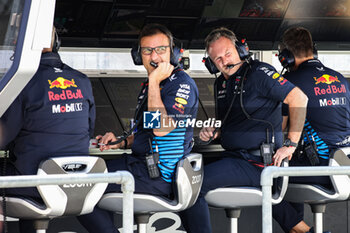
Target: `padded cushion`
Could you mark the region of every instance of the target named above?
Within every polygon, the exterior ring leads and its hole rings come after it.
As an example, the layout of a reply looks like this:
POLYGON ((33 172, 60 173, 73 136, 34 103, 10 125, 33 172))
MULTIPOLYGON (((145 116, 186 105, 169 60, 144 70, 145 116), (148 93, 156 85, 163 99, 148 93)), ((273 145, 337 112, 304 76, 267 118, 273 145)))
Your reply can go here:
POLYGON ((260 188, 250 187, 234 187, 230 188, 219 188, 208 192, 205 197, 206 200, 210 206, 221 208, 238 208, 244 206, 258 206, 262 205, 262 192, 260 188))
POLYGON ((285 199, 291 202, 303 202, 311 204, 318 204, 331 202, 338 199, 337 198, 338 196, 334 190, 330 190, 325 188, 325 187, 319 185, 301 184, 294 184, 292 183, 288 185, 288 187, 287 192, 285 196, 285 199))
MULTIPOLYGON (((222 187, 224 188, 219 188, 210 191, 206 194, 205 198, 209 205, 214 207, 223 208, 237 208, 253 206, 262 206, 262 192, 261 187, 222 187)), ((288 181, 288 177, 284 177, 278 181, 278 185, 279 187, 275 189, 276 191, 272 196, 272 204, 276 204, 280 202, 284 195, 288 181)), ((287 167, 289 162, 285 159, 282 166, 287 167)))
MULTIPOLYGON (((134 212, 138 214, 141 213, 153 213, 157 212, 178 211, 182 204, 178 204, 176 200, 170 200, 164 197, 160 196, 156 196, 144 194, 134 194, 133 199, 134 197, 134 212)), ((98 205, 100 208, 119 213, 121 213, 123 208, 122 202, 123 202, 123 193, 108 193, 103 196, 100 201, 98 205)))
MULTIPOLYGON (((19 218, 30 219, 46 219, 48 218, 48 214, 50 211, 45 205, 40 202, 33 201, 33 199, 13 197, 6 197, 6 210, 7 216, 10 216, 19 218)), ((2 197, 0 202, 2 206, 2 197)))

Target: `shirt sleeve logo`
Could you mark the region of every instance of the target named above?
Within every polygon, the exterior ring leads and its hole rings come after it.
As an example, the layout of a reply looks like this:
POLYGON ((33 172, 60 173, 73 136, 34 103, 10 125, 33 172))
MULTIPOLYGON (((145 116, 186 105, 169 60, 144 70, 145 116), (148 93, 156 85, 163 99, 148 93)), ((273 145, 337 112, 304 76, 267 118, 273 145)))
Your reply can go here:
POLYGON ((177 97, 176 96, 175 101, 183 105, 187 105, 188 104, 187 100, 184 99, 179 97, 177 97))
POLYGON ((65 89, 71 87, 77 87, 77 85, 75 83, 74 79, 70 80, 65 79, 62 77, 58 77, 57 79, 53 81, 49 80, 48 81, 50 89, 54 88, 58 88, 65 89))
POLYGON ((272 76, 273 79, 277 79, 278 77, 278 80, 277 81, 281 84, 279 85, 284 85, 286 83, 287 79, 286 79, 278 73, 276 71, 272 76))

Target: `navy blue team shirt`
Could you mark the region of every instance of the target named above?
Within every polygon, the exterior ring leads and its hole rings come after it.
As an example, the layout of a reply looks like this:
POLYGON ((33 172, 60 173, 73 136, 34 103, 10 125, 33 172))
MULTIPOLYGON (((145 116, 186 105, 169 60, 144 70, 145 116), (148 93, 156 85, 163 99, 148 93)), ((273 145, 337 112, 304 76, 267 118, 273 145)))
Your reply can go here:
MULTIPOLYGON (((193 135, 193 128, 185 124, 183 125, 179 125, 171 132, 164 136, 155 136, 152 129, 147 129, 143 128, 143 124, 139 124, 134 138, 134 142, 132 146, 132 151, 134 155, 144 158, 145 154, 150 154, 151 151, 149 139, 151 142, 153 151, 155 151, 158 146, 159 158, 158 168, 159 167, 162 179, 167 182, 172 182, 177 162, 185 155, 189 154, 192 148, 191 142, 193 135)), ((180 69, 178 69, 173 72, 171 76, 160 83, 161 93, 161 98, 169 116, 171 116, 175 122, 185 122, 196 118, 198 106, 198 90, 194 80, 189 77, 185 72, 180 69)), ((138 115, 135 119, 143 121, 143 115, 144 111, 147 111, 147 100, 143 101, 148 92, 148 83, 144 81, 143 87, 138 97, 138 105, 137 109, 140 108, 138 115)))
MULTIPOLYGON (((216 86, 217 96, 217 109, 218 119, 223 120, 230 106, 234 93, 235 79, 243 76, 247 68, 248 69, 246 77, 244 80, 243 95, 243 106, 252 118, 261 119, 271 122, 274 128, 275 138, 275 148, 281 147, 283 142, 281 127, 282 121, 281 106, 283 101, 288 94, 295 86, 283 77, 270 65, 256 60, 250 60, 250 69, 247 63, 243 64, 238 71, 227 80, 221 75, 217 80, 216 86)), ((267 137, 266 130, 268 127, 269 133, 269 142, 271 142, 272 131, 270 126, 266 123, 248 120, 241 109, 240 102, 240 91, 236 96, 232 109, 226 121, 221 128, 221 143, 224 149, 229 151, 246 150, 257 150, 263 142, 267 142, 267 137)))
POLYGON ((0 124, 2 129, 1 136, 0 149, 9 146, 11 151, 16 157, 15 166, 20 174, 36 174, 39 163, 43 160, 53 156, 88 155, 89 139, 93 136, 93 132, 95 119, 95 106, 91 84, 87 76, 79 72, 64 64, 57 53, 43 53, 38 70, 31 80, 0 119, 0 124))
MULTIPOLYGON (((348 81, 340 73, 324 66, 318 59, 311 59, 300 64, 297 70, 286 74, 285 77, 291 82, 300 88, 308 97, 307 113, 304 128, 306 132, 304 139, 305 143, 313 137, 317 145, 319 156, 324 159, 328 159, 330 151, 333 149, 350 145, 350 91, 348 81)), ((285 110, 283 115, 287 115, 285 110)))

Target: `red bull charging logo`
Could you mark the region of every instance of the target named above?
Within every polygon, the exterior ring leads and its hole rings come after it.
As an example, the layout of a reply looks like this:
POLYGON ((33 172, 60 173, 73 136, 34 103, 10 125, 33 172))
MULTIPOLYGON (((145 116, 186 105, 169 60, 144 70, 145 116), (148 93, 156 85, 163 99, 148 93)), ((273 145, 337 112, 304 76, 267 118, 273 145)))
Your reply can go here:
POLYGON ((65 79, 62 77, 58 77, 57 79, 53 81, 49 80, 48 79, 49 86, 50 84, 50 89, 55 88, 53 87, 64 89, 71 87, 77 87, 77 85, 75 83, 74 79, 70 80, 65 79))
POLYGON ((340 82, 337 77, 336 75, 335 77, 327 74, 326 74, 322 75, 322 76, 318 78, 314 77, 314 78, 316 82, 315 84, 323 83, 328 84, 330 84, 334 82, 340 82))

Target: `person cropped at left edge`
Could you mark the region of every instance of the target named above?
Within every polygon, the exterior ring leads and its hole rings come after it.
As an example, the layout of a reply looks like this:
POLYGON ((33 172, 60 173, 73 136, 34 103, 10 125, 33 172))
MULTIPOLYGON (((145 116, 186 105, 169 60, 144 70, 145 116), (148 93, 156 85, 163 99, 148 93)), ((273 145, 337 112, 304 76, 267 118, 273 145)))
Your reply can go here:
MULTIPOLYGON (((177 163, 182 157, 189 154, 191 150, 191 142, 193 134, 192 128, 185 125, 187 121, 195 118, 197 114, 198 92, 196 84, 178 65, 178 49, 174 46, 172 34, 166 27, 158 24, 149 24, 144 27, 139 36, 139 46, 132 53, 135 64, 144 66, 149 77, 143 82, 135 112, 135 120, 137 127, 137 132, 115 145, 107 145, 111 142, 117 142, 118 138, 112 133, 107 133, 96 137, 99 141, 101 151, 109 149, 126 148, 132 148, 132 155, 124 154, 121 159, 106 160, 109 173, 120 170, 128 170, 133 174, 135 181, 135 193, 144 193, 168 197, 173 195, 172 184, 177 163), (147 168, 145 157, 156 154, 159 153, 159 160, 157 164, 158 175, 153 173, 152 177, 147 168)), ((77 217, 90 233, 113 233, 118 232, 113 222, 112 213, 95 207, 94 213, 77 217)), ((106 192, 121 192, 120 185, 109 184, 106 192)))
MULTIPOLYGON (((95 104, 90 81, 86 75, 70 67, 62 62, 58 53, 59 45, 59 40, 53 27, 51 47, 43 49, 39 67, 35 74, 27 85, 0 119, 0 148, 9 150, 10 158, 6 163, 6 171, 2 170, 0 175, 32 175, 37 174, 38 167, 41 161, 48 159, 49 157, 89 155, 89 139, 93 136, 93 132, 95 121, 95 104)), ((41 198, 36 188, 13 188, 5 190, 6 195, 24 196, 41 200, 41 198)), ((36 232, 29 221, 20 220, 20 233, 36 232)))

